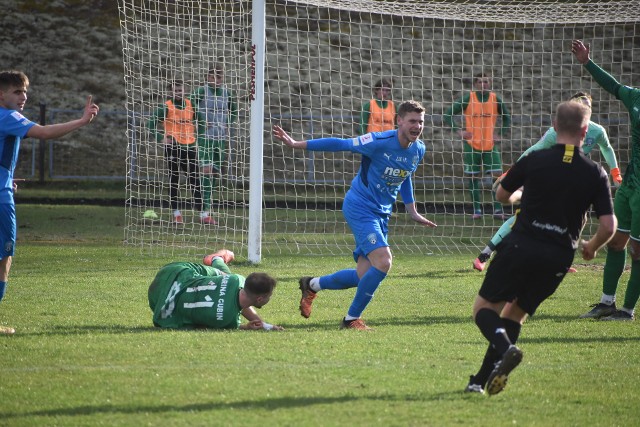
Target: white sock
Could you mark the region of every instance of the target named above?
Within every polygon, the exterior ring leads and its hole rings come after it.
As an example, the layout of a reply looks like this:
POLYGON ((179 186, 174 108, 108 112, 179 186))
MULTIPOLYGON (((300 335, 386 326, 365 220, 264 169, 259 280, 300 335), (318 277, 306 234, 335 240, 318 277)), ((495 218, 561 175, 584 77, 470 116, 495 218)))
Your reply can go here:
POLYGON ((200 214, 200 218, 205 218, 209 217, 209 212, 207 211, 202 211, 200 214))
POLYGON ((628 313, 629 315, 634 316, 634 309, 630 309, 623 307, 619 310, 621 310, 628 313))
POLYGON ((350 316, 347 314, 345 317, 345 321, 349 321, 358 319, 358 317, 354 317, 350 316))
POLYGON ((615 303, 615 295, 609 295, 603 294, 601 298, 601 302, 602 304, 611 305, 615 303))
POLYGON ((181 214, 180 210, 175 210, 173 213, 174 217, 181 216, 181 214))
POLYGON ((317 291, 321 290, 319 281, 319 277, 313 277, 309 283, 309 287, 315 292, 319 292, 317 291))

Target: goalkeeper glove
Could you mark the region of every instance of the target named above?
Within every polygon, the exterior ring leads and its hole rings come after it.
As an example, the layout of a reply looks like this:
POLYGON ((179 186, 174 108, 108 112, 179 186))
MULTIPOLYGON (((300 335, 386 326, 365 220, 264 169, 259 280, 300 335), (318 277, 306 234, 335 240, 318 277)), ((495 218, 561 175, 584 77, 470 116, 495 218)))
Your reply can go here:
POLYGON ((615 182, 619 184, 622 183, 623 179, 620 172, 619 168, 612 168, 610 172, 612 178, 615 182))
POLYGON ((507 174, 509 171, 508 169, 507 171, 500 175, 495 181, 492 186, 492 190, 494 193, 496 192, 498 187, 503 179, 507 174))

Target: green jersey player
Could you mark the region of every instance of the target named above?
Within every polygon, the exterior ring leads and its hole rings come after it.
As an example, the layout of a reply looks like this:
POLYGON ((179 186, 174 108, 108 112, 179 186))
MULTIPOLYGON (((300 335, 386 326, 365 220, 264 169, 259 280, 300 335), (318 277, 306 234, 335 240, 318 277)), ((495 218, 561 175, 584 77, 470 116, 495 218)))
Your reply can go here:
POLYGON ((620 100, 629 112, 631 139, 631 155, 622 184, 615 194, 614 211, 618 219, 618 226, 614 237, 609 241, 603 277, 603 291, 600 303, 595 304, 593 309, 580 317, 587 318, 601 318, 605 320, 633 320, 635 306, 640 296, 640 89, 622 85, 616 79, 594 63, 590 58, 590 47, 579 40, 573 40, 572 51, 575 57, 593 77, 602 88, 620 100), (628 242, 630 243, 631 271, 627 285, 624 302, 620 310, 616 310, 615 295, 618 283, 625 266, 628 242))
MULTIPOLYGON (((622 180, 615 153, 610 143, 606 130, 600 125, 590 120, 589 123, 587 133, 581 150, 587 155, 597 146, 609 167, 611 176, 615 183, 620 184, 622 180)), ((479 271, 483 271, 488 260, 497 246, 510 232, 516 217, 511 217, 501 226, 478 256, 473 262, 473 268, 479 271)), ((518 160, 535 151, 550 148, 557 144, 555 128, 551 127, 545 133, 540 140, 522 153, 518 160)), ((582 102, 591 108, 592 104, 592 100, 590 95, 584 92, 578 92, 570 99, 582 102)), ((576 270, 572 268, 568 271, 573 272, 576 270)))
POLYGON ((268 303, 276 285, 276 281, 265 273, 253 273, 246 277, 231 273, 226 263, 233 259, 233 252, 223 250, 205 257, 202 264, 186 262, 174 262, 162 267, 149 287, 148 294, 149 306, 153 312, 153 324, 158 327, 177 329, 208 328, 219 329, 250 329, 283 330, 280 326, 268 324, 259 317, 254 308, 260 308, 268 303), (241 325, 240 317, 241 313, 249 322, 241 325))

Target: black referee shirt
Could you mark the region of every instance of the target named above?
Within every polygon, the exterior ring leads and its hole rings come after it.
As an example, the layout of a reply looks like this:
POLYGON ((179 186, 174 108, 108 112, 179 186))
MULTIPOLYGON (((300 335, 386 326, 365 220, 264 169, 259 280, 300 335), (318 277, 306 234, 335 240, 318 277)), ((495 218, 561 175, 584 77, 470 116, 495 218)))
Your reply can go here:
POLYGON ((502 187, 511 193, 524 186, 520 208, 512 230, 542 240, 568 248, 576 249, 582 229, 585 225, 587 212, 592 205, 596 216, 613 214, 613 207, 607 174, 600 165, 585 156, 581 149, 575 146, 559 144, 551 148, 533 152, 518 161, 510 170, 501 183, 502 187))

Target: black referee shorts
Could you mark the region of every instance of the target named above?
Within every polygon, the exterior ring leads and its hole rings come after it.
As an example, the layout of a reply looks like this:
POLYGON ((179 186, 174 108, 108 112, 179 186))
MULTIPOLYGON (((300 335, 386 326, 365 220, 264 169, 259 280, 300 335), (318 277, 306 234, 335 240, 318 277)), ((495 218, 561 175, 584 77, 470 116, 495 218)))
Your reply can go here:
POLYGON ((565 276, 573 261, 575 250, 547 243, 516 233, 512 232, 498 246, 496 255, 489 265, 485 278, 478 294, 490 302, 511 301, 517 298, 517 304, 530 315, 534 314, 538 306, 546 299, 553 294, 565 276))

